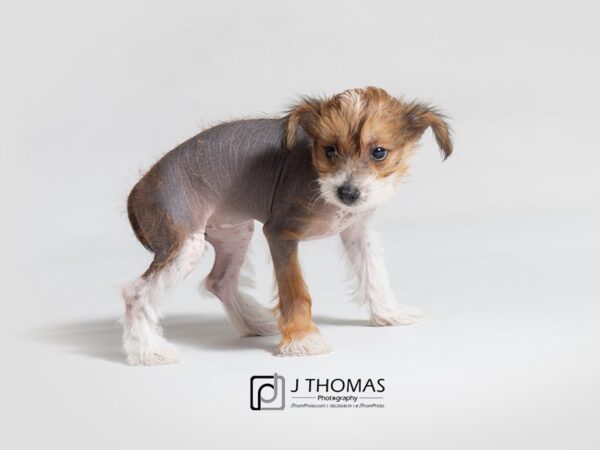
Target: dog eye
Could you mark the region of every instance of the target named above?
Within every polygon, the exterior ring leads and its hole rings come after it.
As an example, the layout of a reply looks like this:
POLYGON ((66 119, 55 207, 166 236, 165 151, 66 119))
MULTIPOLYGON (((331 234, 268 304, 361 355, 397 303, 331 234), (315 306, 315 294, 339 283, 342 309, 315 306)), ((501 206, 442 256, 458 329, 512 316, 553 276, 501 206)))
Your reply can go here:
POLYGON ((325 147, 326 156, 330 159, 333 159, 336 155, 337 157, 337 151, 335 147, 331 146, 326 146, 328 147, 325 147))
POLYGON ((388 152, 389 151, 384 148, 380 147, 375 147, 371 152, 371 156, 373 160, 379 161, 383 160, 387 156, 388 152))

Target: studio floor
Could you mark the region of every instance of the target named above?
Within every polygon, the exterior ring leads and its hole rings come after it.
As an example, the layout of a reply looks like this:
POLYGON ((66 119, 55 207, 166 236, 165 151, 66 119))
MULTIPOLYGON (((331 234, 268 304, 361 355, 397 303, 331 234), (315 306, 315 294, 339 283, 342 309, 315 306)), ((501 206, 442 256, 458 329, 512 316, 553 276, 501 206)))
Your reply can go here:
MULTIPOLYGON (((319 446, 470 449, 597 448, 600 442, 597 430, 600 395, 598 387, 600 338, 597 266, 591 264, 600 250, 600 216, 539 214, 515 218, 498 216, 467 221, 384 223, 376 217, 373 224, 381 229, 395 293, 403 303, 420 307, 426 315, 420 323, 406 327, 374 328, 367 325, 367 312, 350 302, 340 246, 335 238, 302 244, 302 262, 314 301, 314 319, 333 347, 332 354, 301 358, 283 358, 273 355, 278 337, 239 338, 216 298, 198 295, 197 286, 209 268, 213 255, 209 248, 199 267, 167 297, 164 325, 166 337, 178 346, 183 358, 179 365, 155 367, 129 367, 120 349, 118 284, 148 262, 148 255, 135 247, 135 242, 92 241, 82 252, 95 255, 83 264, 66 263, 77 255, 65 255, 64 261, 34 260, 37 276, 23 282, 22 313, 11 318, 8 329, 11 340, 4 339, 4 401, 14 406, 4 419, 5 437, 25 448, 149 448, 233 448, 242 436, 247 448, 305 447, 317 441, 319 446), (249 407, 249 377, 274 373, 290 378, 385 378, 385 415, 380 410, 288 409, 281 411, 252 411, 249 407)), ((260 229, 253 245, 257 297, 267 305, 271 301, 271 269, 260 229)))

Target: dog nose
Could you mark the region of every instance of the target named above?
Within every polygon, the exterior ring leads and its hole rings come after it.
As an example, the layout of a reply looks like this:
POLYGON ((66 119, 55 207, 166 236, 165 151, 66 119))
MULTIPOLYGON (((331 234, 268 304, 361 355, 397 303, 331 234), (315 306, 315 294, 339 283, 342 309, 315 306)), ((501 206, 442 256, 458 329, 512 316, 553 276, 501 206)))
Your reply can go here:
POLYGON ((360 191, 355 187, 346 183, 338 188, 337 193, 338 197, 343 203, 347 205, 351 205, 356 202, 360 195, 360 191))

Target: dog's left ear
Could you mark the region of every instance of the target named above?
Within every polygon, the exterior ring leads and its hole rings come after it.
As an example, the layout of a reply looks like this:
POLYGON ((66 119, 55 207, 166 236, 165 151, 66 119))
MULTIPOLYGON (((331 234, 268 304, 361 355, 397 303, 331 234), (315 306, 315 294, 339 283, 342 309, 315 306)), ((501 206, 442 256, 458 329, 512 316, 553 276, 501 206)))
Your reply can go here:
POLYGON ((296 138, 298 127, 302 128, 307 134, 314 137, 314 131, 319 111, 322 101, 312 97, 303 97, 301 101, 291 107, 284 118, 282 142, 283 147, 289 150, 293 149, 296 143, 296 138))
POLYGON ((410 133, 416 138, 420 138, 426 129, 431 127, 438 145, 444 156, 444 160, 448 158, 452 153, 453 147, 450 128, 446 121, 446 117, 433 107, 423 103, 413 102, 406 105, 404 116, 405 123, 410 133))

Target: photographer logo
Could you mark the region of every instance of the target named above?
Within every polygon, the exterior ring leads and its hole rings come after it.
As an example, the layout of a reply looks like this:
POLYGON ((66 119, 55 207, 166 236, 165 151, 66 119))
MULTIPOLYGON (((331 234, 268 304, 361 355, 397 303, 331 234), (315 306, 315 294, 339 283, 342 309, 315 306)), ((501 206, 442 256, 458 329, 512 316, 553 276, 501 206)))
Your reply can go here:
POLYGON ((326 377, 288 378, 290 386, 286 388, 286 380, 284 376, 275 373, 271 375, 258 375, 250 377, 250 406, 252 410, 316 409, 326 408, 331 409, 379 409, 385 407, 384 400, 386 389, 386 379, 379 377, 326 377), (290 398, 286 406, 286 397, 290 398))
POLYGON ((252 376, 250 380, 250 406, 252 410, 283 410, 285 407, 285 378, 276 373, 272 375, 266 375, 252 376))

